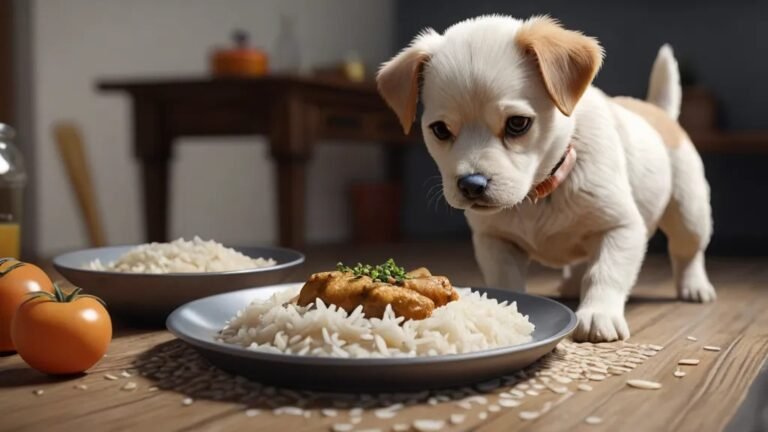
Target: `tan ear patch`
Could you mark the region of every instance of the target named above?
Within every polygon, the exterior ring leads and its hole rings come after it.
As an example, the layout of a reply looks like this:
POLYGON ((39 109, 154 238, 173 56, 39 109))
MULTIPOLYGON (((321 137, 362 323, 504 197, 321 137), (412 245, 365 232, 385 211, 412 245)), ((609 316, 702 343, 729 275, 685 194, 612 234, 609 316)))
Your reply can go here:
POLYGON ((560 111, 566 116, 570 116, 579 100, 594 78, 602 63, 603 50, 597 41, 578 32, 564 29, 558 22, 548 17, 535 17, 526 21, 517 33, 515 39, 516 44, 526 53, 534 57, 537 61, 540 73, 549 96, 560 111))
POLYGON ((629 97, 615 97, 611 99, 619 105, 645 119, 660 135, 665 145, 671 148, 679 146, 685 140, 689 138, 683 128, 662 109, 650 103, 637 99, 629 97))
POLYGON ((398 117, 405 134, 409 133, 415 118, 419 94, 419 76, 424 64, 429 60, 429 54, 415 48, 411 48, 404 51, 385 64, 380 70, 377 76, 377 83, 379 92, 398 117))

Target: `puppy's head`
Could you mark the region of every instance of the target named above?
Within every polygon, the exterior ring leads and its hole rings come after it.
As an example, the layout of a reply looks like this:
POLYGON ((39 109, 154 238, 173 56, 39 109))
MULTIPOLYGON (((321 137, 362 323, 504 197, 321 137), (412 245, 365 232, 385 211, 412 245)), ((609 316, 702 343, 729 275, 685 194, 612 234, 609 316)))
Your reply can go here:
POLYGON ((377 77, 380 93, 397 115, 405 132, 409 131, 414 120, 420 91, 423 105, 422 130, 429 152, 436 162, 441 173, 446 199, 453 207, 488 213, 515 206, 523 200, 534 185, 545 178, 563 155, 574 129, 574 120, 569 117, 601 65, 602 50, 596 40, 564 28, 548 17, 537 17, 524 21, 494 15, 465 21, 450 27, 443 36, 430 29, 423 32, 408 47, 382 66, 377 77))

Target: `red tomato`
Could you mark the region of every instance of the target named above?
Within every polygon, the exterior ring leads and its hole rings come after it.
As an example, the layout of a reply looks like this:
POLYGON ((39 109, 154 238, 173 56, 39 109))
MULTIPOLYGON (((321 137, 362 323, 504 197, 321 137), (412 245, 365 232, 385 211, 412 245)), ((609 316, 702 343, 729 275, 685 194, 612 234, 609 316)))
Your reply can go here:
POLYGON ((80 295, 79 288, 65 295, 56 285, 54 294, 42 293, 23 303, 16 312, 12 324, 12 338, 19 355, 32 367, 47 374, 71 374, 86 371, 100 360, 106 352, 112 337, 112 326, 110 316, 100 300, 92 296, 80 295))
POLYGON ((0 263, 0 352, 13 351, 14 347, 11 337, 11 323, 13 315, 21 303, 28 298, 28 293, 39 291, 53 292, 53 284, 46 274, 35 265, 20 262, 12 258, 1 258, 0 263))

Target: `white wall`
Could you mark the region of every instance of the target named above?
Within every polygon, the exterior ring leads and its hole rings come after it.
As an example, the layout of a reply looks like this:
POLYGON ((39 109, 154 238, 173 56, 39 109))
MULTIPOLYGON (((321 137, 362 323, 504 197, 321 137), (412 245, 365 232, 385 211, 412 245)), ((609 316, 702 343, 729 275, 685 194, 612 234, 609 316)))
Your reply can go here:
MULTIPOLYGON (((95 81, 108 77, 199 76, 207 71, 207 54, 213 45, 227 43, 230 31, 236 27, 248 30, 254 43, 270 50, 277 35, 280 11, 295 15, 304 68, 341 59, 351 48, 357 50, 369 65, 376 65, 391 53, 394 6, 392 0, 293 0, 289 1, 271 0, 37 0, 32 4, 34 135, 36 145, 38 253, 45 255, 86 246, 85 233, 50 132, 54 121, 71 118, 83 127, 109 241, 113 244, 142 242, 142 227, 138 167, 131 151, 130 101, 124 96, 96 92, 95 81)), ((172 179, 171 234, 175 236, 198 234, 231 244, 271 243, 277 239, 273 170, 263 137, 245 137, 234 139, 184 139, 176 148, 172 179)), ((346 184, 356 179, 382 178, 381 150, 374 146, 352 146, 329 143, 319 147, 309 174, 308 236, 311 242, 341 241, 348 233, 346 184)))

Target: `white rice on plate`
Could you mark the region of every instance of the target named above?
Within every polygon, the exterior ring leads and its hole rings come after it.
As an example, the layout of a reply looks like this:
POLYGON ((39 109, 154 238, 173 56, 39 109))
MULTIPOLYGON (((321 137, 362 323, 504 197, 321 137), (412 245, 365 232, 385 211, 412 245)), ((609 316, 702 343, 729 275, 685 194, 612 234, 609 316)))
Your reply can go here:
POLYGON ((180 238, 169 243, 153 243, 140 245, 123 254, 119 259, 106 265, 97 259, 86 264, 85 269, 101 271, 160 274, 165 273, 195 273, 232 271, 268 267, 276 265, 276 261, 270 258, 252 258, 212 240, 206 241, 196 236, 190 242, 180 238))
POLYGON ((437 309, 427 319, 406 321, 401 317, 396 317, 389 305, 382 318, 365 318, 361 306, 349 314, 334 305, 326 305, 319 299, 307 307, 301 307, 291 302, 300 291, 298 287, 278 292, 268 299, 254 301, 229 322, 219 335, 221 341, 254 350, 273 353, 346 358, 380 358, 428 356, 465 353, 529 342, 534 328, 528 317, 518 313, 516 303, 501 302, 469 289, 457 289, 461 298, 437 309))

